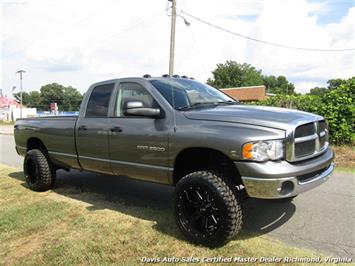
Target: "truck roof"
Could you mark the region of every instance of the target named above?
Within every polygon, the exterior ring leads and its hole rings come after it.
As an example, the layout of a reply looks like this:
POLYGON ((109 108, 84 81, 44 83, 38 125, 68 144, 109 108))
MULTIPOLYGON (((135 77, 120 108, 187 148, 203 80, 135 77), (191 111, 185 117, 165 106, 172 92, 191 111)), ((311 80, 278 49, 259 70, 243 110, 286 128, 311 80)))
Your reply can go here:
POLYGON ((129 77, 119 78, 107 80, 97 82, 91 85, 98 85, 112 82, 116 82, 122 80, 132 79, 149 80, 164 80, 168 79, 173 80, 177 79, 181 80, 179 79, 195 80, 191 78, 173 77, 164 77, 158 76, 156 77, 146 77, 148 78, 142 77, 129 77))

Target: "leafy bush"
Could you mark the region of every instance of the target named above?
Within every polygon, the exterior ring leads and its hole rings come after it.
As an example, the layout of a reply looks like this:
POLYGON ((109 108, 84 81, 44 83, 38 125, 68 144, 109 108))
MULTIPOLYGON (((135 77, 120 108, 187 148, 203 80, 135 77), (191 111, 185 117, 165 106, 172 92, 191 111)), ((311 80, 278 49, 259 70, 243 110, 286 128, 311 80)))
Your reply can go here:
POLYGON ((296 109, 321 115, 327 119, 329 125, 330 135, 330 142, 337 144, 353 144, 355 141, 355 105, 354 101, 355 97, 355 77, 346 80, 335 88, 326 92, 323 96, 315 95, 276 95, 278 96, 268 98, 267 100, 255 103, 259 105, 265 105, 289 108, 296 109))

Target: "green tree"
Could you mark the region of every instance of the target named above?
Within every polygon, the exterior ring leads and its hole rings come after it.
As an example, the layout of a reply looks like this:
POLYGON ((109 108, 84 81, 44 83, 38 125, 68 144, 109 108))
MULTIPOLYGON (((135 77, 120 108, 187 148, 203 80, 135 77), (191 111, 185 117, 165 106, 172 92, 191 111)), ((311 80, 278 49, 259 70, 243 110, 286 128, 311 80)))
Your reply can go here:
POLYGON ((340 79, 331 79, 327 81, 328 86, 326 87, 317 87, 310 89, 310 91, 308 94, 321 96, 322 97, 332 90, 338 88, 340 85, 345 84, 349 81, 348 80, 340 79))
POLYGON ((213 71, 212 70, 213 78, 207 79, 207 83, 215 87, 220 88, 226 88, 247 86, 266 85, 267 92, 279 94, 294 94, 294 85, 287 80, 285 76, 272 76, 262 75, 262 71, 257 69, 249 64, 240 64, 234 61, 227 61, 223 64, 217 64, 217 68, 213 71))
POLYGON ((70 86, 66 87, 57 83, 51 83, 53 84, 48 84, 41 87, 40 90, 41 96, 43 100, 42 103, 44 109, 49 110, 50 103, 57 103, 59 111, 77 111, 80 107, 80 103, 82 99, 82 96, 78 90, 70 86))
MULTIPOLYGON (((36 108, 40 110, 46 111, 50 109, 50 103, 57 103, 59 111, 78 111, 83 97, 77 89, 70 86, 66 87, 57 83, 53 83, 45 85, 40 88, 40 92, 36 91, 27 92, 23 92, 23 104, 28 107, 32 107, 36 108)), ((20 93, 16 93, 15 96, 19 102, 20 97, 20 93)))
MULTIPOLYGON (((22 95, 22 101, 23 105, 28 106, 29 106, 30 102, 29 93, 25 92, 23 92, 22 95)), ((21 96, 20 91, 19 93, 15 93, 14 96, 17 102, 20 103, 21 99, 21 96)))
MULTIPOLYGON (((37 91, 32 91, 30 92, 24 92, 22 93, 22 97, 23 105, 31 108, 35 107, 36 108, 40 108, 42 105, 42 98, 39 92, 37 91)), ((20 93, 19 93, 14 94, 14 95, 18 102, 20 102, 20 93)))
POLYGON ((314 95, 322 97, 327 93, 329 89, 325 87, 316 87, 309 90, 311 91, 307 94, 314 95))
POLYGON ((80 105, 83 97, 78 90, 70 86, 64 88, 64 95, 62 104, 61 108, 64 110, 69 111, 76 111, 80 109, 80 105))
POLYGON ((347 83, 347 80, 339 79, 331 79, 327 81, 329 91, 330 90, 337 88, 342 84, 347 83))
POLYGON ((44 108, 44 109, 49 110, 51 102, 52 103, 57 103, 58 107, 61 106, 64 98, 64 91, 65 87, 64 86, 57 83, 51 83, 53 84, 48 84, 41 87, 40 90, 41 95, 43 99, 42 104, 44 108))
POLYGON ((272 75, 268 76, 267 75, 263 76, 263 84, 264 84, 266 88, 268 93, 283 94, 294 94, 295 92, 294 93, 295 88, 293 84, 288 81, 285 76, 280 76, 276 77, 272 75))
POLYGON ((227 61, 223 64, 217 64, 217 68, 213 71, 212 70, 213 77, 212 79, 208 79, 207 83, 218 88, 225 88, 247 86, 252 86, 259 85, 263 84, 263 79, 261 74, 261 70, 257 70, 252 66, 248 64, 244 63, 245 64, 240 64, 234 61, 227 61))

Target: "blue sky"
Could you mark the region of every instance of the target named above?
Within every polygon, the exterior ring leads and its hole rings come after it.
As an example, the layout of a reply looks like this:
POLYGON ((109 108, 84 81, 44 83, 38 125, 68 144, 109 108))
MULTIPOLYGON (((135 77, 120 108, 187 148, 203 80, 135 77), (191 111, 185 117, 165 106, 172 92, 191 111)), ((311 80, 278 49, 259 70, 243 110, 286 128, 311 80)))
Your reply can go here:
POLYGON ((324 1, 316 0, 312 0, 311 3, 319 3, 324 4, 326 5, 326 9, 322 12, 316 12, 312 14, 318 14, 318 18, 317 23, 320 25, 325 25, 331 23, 339 23, 343 17, 347 15, 349 9, 355 6, 355 1, 351 0, 334 0, 324 1))
MULTIPOLYGON (((339 23, 343 17, 347 15, 349 9, 355 6, 355 0, 329 0, 331 1, 323 0, 313 0, 309 3, 315 3, 322 4, 326 7, 321 12, 317 11, 313 12, 310 12, 310 15, 317 15, 317 25, 326 25, 330 23, 339 23)), ((231 16, 226 18, 233 19, 239 18, 244 20, 255 22, 259 16, 255 15, 245 15, 243 16, 231 16)))

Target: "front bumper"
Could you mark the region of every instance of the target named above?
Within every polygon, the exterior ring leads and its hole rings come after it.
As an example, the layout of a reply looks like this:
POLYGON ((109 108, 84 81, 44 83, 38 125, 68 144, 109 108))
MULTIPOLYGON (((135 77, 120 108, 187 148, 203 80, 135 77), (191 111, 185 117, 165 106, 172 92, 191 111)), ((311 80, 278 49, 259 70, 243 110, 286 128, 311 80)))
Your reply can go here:
POLYGON ((334 170, 334 166, 332 162, 334 155, 331 149, 330 149, 320 156, 304 162, 291 164, 286 161, 276 162, 255 163, 253 162, 235 162, 240 174, 249 197, 270 199, 285 198, 294 196, 314 188, 328 180, 334 170))

